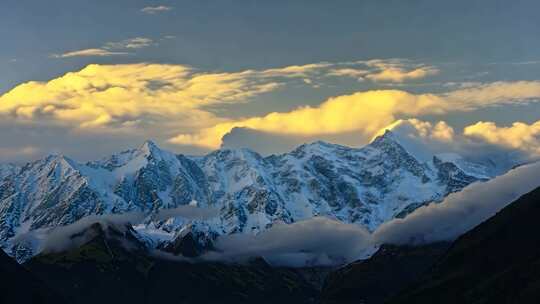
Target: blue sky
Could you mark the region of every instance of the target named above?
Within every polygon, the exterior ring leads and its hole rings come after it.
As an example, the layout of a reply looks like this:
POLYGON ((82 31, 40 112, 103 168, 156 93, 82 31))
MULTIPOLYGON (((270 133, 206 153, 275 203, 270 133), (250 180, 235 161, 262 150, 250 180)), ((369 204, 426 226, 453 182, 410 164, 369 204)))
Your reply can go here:
MULTIPOLYGON (((373 134, 371 125, 340 126, 328 125, 325 132, 310 130, 282 132, 267 123, 247 123, 247 119, 264 117, 272 112, 289 113, 306 106, 318 108, 330 98, 377 90, 400 90, 417 96, 424 94, 451 95, 450 104, 461 108, 453 110, 447 105, 441 105, 441 111, 403 111, 397 106, 385 119, 418 119, 432 123, 445 120, 460 135, 463 129, 481 122, 495 122, 496 128, 474 138, 496 143, 502 131, 516 121, 528 124, 528 135, 535 139, 524 148, 513 141, 505 144, 514 149, 536 149, 535 122, 539 120, 540 106, 535 102, 540 71, 539 1, 329 1, 130 1, 4 0, 0 5, 0 33, 3 43, 0 53, 0 115, 4 115, 0 151, 0 161, 21 158, 14 150, 26 148, 32 152, 22 158, 34 158, 47 153, 60 151, 82 158, 93 158, 86 149, 74 149, 81 146, 81 138, 94 147, 106 139, 113 142, 99 145, 95 154, 99 155, 129 146, 149 137, 178 152, 199 153, 218 147, 216 140, 223 132, 215 132, 202 140, 201 131, 225 123, 271 135, 293 137, 292 143, 322 139, 350 145, 364 144, 373 134), (65 92, 55 92, 54 100, 34 100, 35 94, 47 95, 52 88, 36 88, 18 95, 8 96, 11 90, 28 81, 38 81, 45 84, 69 72, 78 73, 90 64, 105 66, 129 65, 123 77, 134 77, 143 64, 189 67, 191 73, 173 86, 178 90, 198 75, 235 79, 235 86, 215 95, 189 92, 190 103, 177 108, 176 103, 181 102, 168 95, 172 103, 147 111, 148 104, 137 104, 138 111, 118 111, 125 96, 116 100, 104 99, 116 105, 92 104, 92 109, 67 114, 56 110, 88 105, 88 100, 61 99, 74 92, 72 82, 63 84, 65 92), (277 74, 271 69, 321 64, 302 75, 281 71, 277 74), (202 123, 172 123, 188 117, 202 123), (451 93, 464 89, 477 90, 467 95, 451 93), (459 98, 477 99, 472 107, 459 98), (246 71, 259 71, 256 75, 244 75, 246 71), (144 128, 128 130, 136 123, 144 128), (60 136, 68 139, 61 141, 54 139, 60 136)), ((152 83, 161 83, 166 75, 162 67, 152 83)), ((140 86, 128 95, 137 102, 140 86)), ((294 127, 283 118, 281 124, 285 129, 294 127)), ((114 74, 111 69, 98 69, 98 73, 114 74)), ((215 90, 214 84, 205 83, 207 90, 215 90)))

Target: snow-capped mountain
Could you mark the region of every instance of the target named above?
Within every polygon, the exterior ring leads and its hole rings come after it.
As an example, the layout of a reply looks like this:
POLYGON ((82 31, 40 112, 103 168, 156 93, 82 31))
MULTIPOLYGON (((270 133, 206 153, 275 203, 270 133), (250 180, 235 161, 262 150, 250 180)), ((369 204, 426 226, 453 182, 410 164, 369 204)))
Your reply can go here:
POLYGON ((17 173, 20 169, 19 167, 13 164, 0 164, 0 180, 2 180, 7 177, 13 175, 17 173))
POLYGON ((150 141, 136 149, 125 151, 102 160, 82 164, 60 155, 53 155, 18 168, 13 166, 0 167, 0 245, 9 251, 13 247, 16 236, 39 229, 67 225, 89 215, 116 214, 137 211, 148 215, 146 222, 136 226, 137 231, 158 246, 160 240, 185 234, 186 229, 208 238, 231 233, 257 233, 268 228, 277 222, 290 223, 315 216, 322 215, 363 226, 370 230, 393 218, 402 216, 427 203, 440 201, 448 194, 459 190, 471 183, 492 178, 486 165, 471 163, 454 154, 435 155, 426 162, 404 148, 395 134, 388 131, 363 148, 353 148, 321 142, 302 145, 290 153, 265 157, 246 149, 233 150, 221 149, 204 156, 177 155, 163 150, 150 141), (162 210, 186 205, 194 202, 200 207, 213 207, 219 210, 218 216, 205 220, 193 221, 182 218, 155 219, 151 216, 162 210))

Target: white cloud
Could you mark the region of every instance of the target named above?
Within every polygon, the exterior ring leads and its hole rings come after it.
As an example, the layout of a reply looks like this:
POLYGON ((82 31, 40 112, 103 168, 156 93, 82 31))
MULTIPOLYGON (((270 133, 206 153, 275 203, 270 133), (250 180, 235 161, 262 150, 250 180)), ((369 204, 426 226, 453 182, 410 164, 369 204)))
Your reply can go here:
POLYGON ((141 12, 148 14, 155 14, 164 12, 172 10, 173 8, 169 6, 160 5, 158 6, 148 6, 141 9, 141 12))
POLYGON ((441 95, 446 99, 450 101, 455 107, 467 109, 473 109, 484 106, 495 105, 500 105, 516 103, 516 101, 526 102, 537 101, 540 97, 540 81, 515 81, 511 82, 497 81, 499 82, 485 83, 475 86, 470 86, 466 88, 449 92, 441 95))
POLYGON ((61 54, 54 54, 50 57, 57 58, 84 57, 101 57, 121 55, 130 55, 131 53, 125 51, 130 50, 139 49, 151 46, 155 43, 152 39, 143 37, 134 37, 136 38, 127 39, 122 41, 114 42, 110 42, 106 43, 103 47, 97 48, 92 48, 73 51, 68 52, 61 54))
POLYGON ((355 78, 359 81, 363 81, 365 75, 369 74, 369 71, 360 69, 346 68, 336 68, 338 69, 333 69, 328 72, 326 76, 345 77, 355 78))
POLYGON ((109 42, 105 44, 104 48, 107 49, 138 49, 147 47, 153 44, 153 40, 149 38, 141 37, 134 37, 136 38, 127 39, 122 41, 116 42, 109 42))
POLYGON ((111 51, 104 49, 94 48, 90 48, 92 49, 86 49, 68 52, 61 54, 55 54, 51 55, 51 57, 56 58, 60 58, 81 57, 103 57, 108 56, 123 55, 127 55, 130 53, 123 52, 119 52, 111 51))

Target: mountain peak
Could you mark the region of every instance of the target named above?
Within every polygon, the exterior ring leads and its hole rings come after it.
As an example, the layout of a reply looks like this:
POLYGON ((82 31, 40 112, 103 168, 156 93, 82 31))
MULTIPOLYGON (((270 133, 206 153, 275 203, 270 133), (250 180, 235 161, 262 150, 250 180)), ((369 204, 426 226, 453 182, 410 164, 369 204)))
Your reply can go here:
POLYGON ((380 133, 375 136, 372 140, 371 143, 385 141, 394 141, 394 142, 398 141, 398 137, 395 133, 388 129, 386 129, 382 134, 380 133))
POLYGON ((54 153, 45 157, 41 162, 47 163, 51 163, 60 164, 67 167, 76 168, 76 162, 73 160, 60 153, 54 153))
POLYGON ((146 140, 139 148, 140 151, 145 152, 145 154, 151 154, 156 151, 160 151, 162 150, 158 147, 156 143, 151 140, 146 140))
POLYGON ((402 141, 400 137, 395 133, 387 129, 382 134, 377 136, 370 142, 369 146, 377 147, 388 146, 399 146, 403 148, 402 141))

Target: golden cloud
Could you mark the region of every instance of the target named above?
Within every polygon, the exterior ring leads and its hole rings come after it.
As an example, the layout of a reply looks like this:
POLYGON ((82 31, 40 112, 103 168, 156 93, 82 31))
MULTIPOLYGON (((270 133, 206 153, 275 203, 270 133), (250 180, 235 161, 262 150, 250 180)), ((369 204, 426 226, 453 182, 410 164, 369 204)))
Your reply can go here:
POLYGON ((526 151, 540 156, 540 121, 531 124, 527 124, 522 122, 514 122, 510 127, 499 127, 493 122, 479 122, 464 129, 464 135, 483 140, 489 143, 493 144, 526 151))
POLYGON ((263 82, 245 76, 240 73, 198 73, 189 67, 180 65, 145 64, 103 65, 92 64, 77 72, 73 72, 47 82, 28 82, 20 85, 0 97, 0 113, 19 119, 52 119, 57 121, 71 123, 83 128, 119 124, 137 119, 148 115, 171 119, 183 119, 187 125, 199 125, 201 116, 206 119, 205 123, 220 121, 210 113, 200 108, 211 105, 242 102, 255 95, 275 90, 280 84, 270 81, 263 82))
POLYGON ((439 71, 433 68, 426 68, 418 68, 408 71, 401 68, 388 68, 384 69, 377 73, 367 75, 366 78, 367 78, 373 81, 384 82, 403 82, 407 80, 419 79, 424 78, 428 76, 437 74, 439 71))
POLYGON ((412 80, 424 78, 428 76, 435 75, 439 73, 438 69, 432 66, 413 64, 409 60, 395 59, 388 59, 384 60, 378 59, 366 61, 365 63, 368 67, 372 67, 376 69, 364 77, 376 82, 393 82, 400 83, 408 80, 412 80))
MULTIPOLYGON (((170 143, 193 145, 209 148, 216 148, 220 146, 222 137, 236 127, 243 127, 272 133, 289 135, 310 136, 333 134, 356 131, 366 136, 372 136, 382 128, 402 117, 411 117, 432 114, 443 114, 451 112, 470 111, 483 107, 514 102, 528 102, 532 99, 540 97, 540 82, 498 82, 464 90, 455 91, 439 95, 431 94, 413 94, 398 90, 380 90, 360 92, 351 95, 341 96, 329 99, 317 107, 302 107, 290 112, 280 113, 275 112, 262 116, 224 122, 209 128, 204 128, 193 134, 180 134, 170 139, 170 143)), ((436 137, 440 139, 452 139, 453 131, 443 121, 434 126, 430 136, 436 137)))
POLYGON ((400 119, 385 127, 380 130, 374 135, 372 139, 373 139, 381 135, 387 130, 393 130, 405 128, 411 130, 410 134, 414 134, 415 137, 418 136, 425 139, 431 139, 436 140, 442 142, 451 142, 454 138, 455 133, 454 129, 450 126, 444 121, 439 121, 434 124, 430 122, 421 120, 414 118, 409 119, 400 119))
MULTIPOLYGON (((487 106, 516 102, 529 102, 540 97, 540 81, 500 82, 479 85, 441 94, 414 94, 399 90, 372 90, 330 98, 318 106, 303 106, 288 112, 274 112, 259 116, 234 119, 216 115, 209 107, 221 105, 244 103, 255 96, 276 90, 293 77, 309 84, 309 76, 319 75, 326 76, 328 71, 335 68, 337 64, 320 63, 263 70, 250 70, 227 73, 200 72, 188 66, 142 63, 114 65, 90 65, 79 71, 69 73, 46 82, 33 81, 21 84, 0 96, 0 116, 24 122, 41 122, 64 125, 81 130, 141 130, 151 125, 160 136, 169 136, 171 143, 210 148, 220 147, 222 137, 236 127, 249 128, 270 133, 297 136, 313 136, 344 133, 354 131, 369 137, 382 128, 397 120, 432 114, 438 115, 451 112, 468 111, 487 106)), ((418 123, 418 128, 429 129, 429 137, 449 140, 453 135, 453 130, 442 122, 428 127, 418 123)), ((385 68, 394 68, 399 62, 390 62, 385 68)), ((380 61, 366 65, 382 66, 380 61)), ((351 74, 341 71, 341 75, 351 74)))
POLYGON ((202 130, 195 134, 180 134, 169 141, 177 144, 196 145, 211 148, 216 148, 220 146, 222 137, 236 127, 244 127, 272 133, 295 135, 336 134, 351 131, 359 131, 365 134, 373 134, 381 128, 396 120, 396 115, 404 115, 413 116, 423 114, 437 114, 445 111, 445 102, 437 96, 430 94, 416 95, 396 90, 375 90, 331 98, 317 107, 302 107, 287 113, 274 112, 261 117, 255 117, 242 120, 222 123, 202 130))

